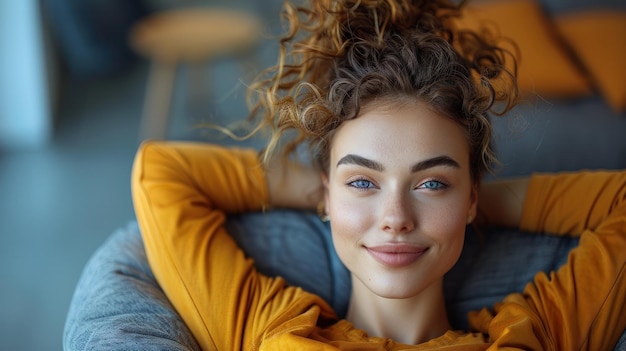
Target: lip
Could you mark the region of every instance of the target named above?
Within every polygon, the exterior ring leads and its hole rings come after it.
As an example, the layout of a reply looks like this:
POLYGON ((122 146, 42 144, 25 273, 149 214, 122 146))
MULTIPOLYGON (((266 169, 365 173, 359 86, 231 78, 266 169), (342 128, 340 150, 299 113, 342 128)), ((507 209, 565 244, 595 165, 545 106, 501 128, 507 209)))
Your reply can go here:
POLYGON ((418 260, 429 248, 410 244, 385 244, 382 245, 367 247, 366 248, 369 253, 375 260, 384 265, 397 268, 398 267, 408 266, 418 260))

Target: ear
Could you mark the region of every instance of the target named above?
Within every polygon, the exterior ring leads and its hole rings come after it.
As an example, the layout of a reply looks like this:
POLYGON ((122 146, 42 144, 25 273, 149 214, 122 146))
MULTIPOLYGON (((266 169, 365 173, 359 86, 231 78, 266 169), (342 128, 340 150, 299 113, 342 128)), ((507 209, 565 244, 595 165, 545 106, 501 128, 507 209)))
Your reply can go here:
POLYGON ((323 187, 323 195, 324 207, 324 211, 327 215, 329 213, 329 209, 328 207, 329 201, 328 182, 329 182, 328 175, 322 171, 321 176, 323 187))
POLYGON ((479 190, 479 185, 478 183, 474 183, 471 190, 470 195, 470 200, 468 212, 468 223, 466 224, 469 224, 475 220, 477 215, 478 198, 479 190))

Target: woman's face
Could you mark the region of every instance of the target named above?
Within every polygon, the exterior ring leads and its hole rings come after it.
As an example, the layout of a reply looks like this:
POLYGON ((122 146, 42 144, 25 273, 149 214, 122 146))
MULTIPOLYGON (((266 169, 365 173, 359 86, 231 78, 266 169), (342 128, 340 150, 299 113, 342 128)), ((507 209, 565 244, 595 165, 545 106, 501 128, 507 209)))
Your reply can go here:
POLYGON ((455 122, 428 109, 425 104, 415 102, 401 105, 377 105, 364 109, 358 117, 343 123, 336 131, 332 141, 328 176, 325 180, 327 213, 330 217, 334 244, 339 256, 355 278, 359 279, 369 290, 380 296, 390 298, 407 298, 416 296, 434 283, 440 283, 443 276, 458 260, 463 246, 465 228, 469 218, 475 218, 478 191, 470 178, 469 159, 469 146, 463 131, 455 122))

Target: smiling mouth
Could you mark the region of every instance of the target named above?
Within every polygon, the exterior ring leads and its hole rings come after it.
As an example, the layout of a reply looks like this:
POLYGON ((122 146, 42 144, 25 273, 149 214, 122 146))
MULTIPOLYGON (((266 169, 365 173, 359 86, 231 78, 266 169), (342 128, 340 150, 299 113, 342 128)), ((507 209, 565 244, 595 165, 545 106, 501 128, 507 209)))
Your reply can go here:
POLYGON ((385 266, 398 267, 408 266, 418 260, 429 248, 420 247, 412 245, 381 245, 383 246, 366 247, 367 250, 374 259, 385 266))

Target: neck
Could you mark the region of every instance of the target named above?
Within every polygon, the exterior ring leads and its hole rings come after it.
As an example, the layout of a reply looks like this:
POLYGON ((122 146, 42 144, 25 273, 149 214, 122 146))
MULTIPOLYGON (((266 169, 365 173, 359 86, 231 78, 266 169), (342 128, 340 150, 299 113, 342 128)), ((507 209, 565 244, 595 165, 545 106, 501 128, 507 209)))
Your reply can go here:
POLYGON ((389 338, 395 341, 413 345, 422 343, 442 335, 451 328, 448 322, 443 291, 443 284, 442 280, 432 284, 418 295, 407 299, 392 299, 381 297, 373 293, 357 279, 352 276, 352 293, 347 318, 357 328, 364 330, 371 336, 389 338))

